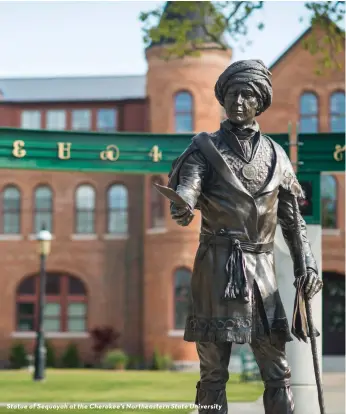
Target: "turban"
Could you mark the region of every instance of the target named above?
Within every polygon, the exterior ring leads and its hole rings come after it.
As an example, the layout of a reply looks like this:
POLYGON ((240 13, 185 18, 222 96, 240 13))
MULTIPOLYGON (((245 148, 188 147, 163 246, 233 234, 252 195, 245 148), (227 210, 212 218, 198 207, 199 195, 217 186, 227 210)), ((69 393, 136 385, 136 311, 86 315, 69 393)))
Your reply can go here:
POLYGON ((261 60, 241 60, 230 65, 220 76, 215 86, 215 95, 220 104, 223 106, 225 97, 228 89, 230 85, 238 83, 245 83, 252 87, 259 99, 260 106, 257 115, 265 111, 272 104, 272 90, 271 73, 261 60))

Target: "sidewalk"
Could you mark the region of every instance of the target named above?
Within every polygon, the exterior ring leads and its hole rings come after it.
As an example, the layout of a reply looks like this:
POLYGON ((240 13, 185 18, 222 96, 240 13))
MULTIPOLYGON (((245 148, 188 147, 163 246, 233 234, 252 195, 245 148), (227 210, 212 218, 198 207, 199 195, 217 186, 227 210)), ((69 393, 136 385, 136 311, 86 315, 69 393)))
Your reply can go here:
MULTIPOLYGON (((323 376, 324 394, 326 409, 327 414, 345 414, 345 373, 326 373, 323 376)), ((262 403, 262 397, 259 400, 253 403, 232 403, 228 405, 229 414, 264 414, 264 411, 262 403)), ((193 414, 198 413, 198 411, 194 411, 193 414)))

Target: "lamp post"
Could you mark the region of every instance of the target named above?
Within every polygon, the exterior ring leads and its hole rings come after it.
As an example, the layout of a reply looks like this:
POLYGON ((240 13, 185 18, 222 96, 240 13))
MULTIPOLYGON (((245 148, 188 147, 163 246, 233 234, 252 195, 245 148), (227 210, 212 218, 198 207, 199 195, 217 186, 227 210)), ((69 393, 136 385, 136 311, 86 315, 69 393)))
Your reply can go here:
POLYGON ((40 280, 39 297, 38 320, 36 335, 35 356, 34 381, 40 381, 44 379, 45 363, 46 351, 43 324, 43 319, 45 300, 46 276, 46 258, 50 252, 50 248, 52 236, 50 232, 43 226, 41 231, 37 234, 37 239, 39 242, 40 268, 40 280))

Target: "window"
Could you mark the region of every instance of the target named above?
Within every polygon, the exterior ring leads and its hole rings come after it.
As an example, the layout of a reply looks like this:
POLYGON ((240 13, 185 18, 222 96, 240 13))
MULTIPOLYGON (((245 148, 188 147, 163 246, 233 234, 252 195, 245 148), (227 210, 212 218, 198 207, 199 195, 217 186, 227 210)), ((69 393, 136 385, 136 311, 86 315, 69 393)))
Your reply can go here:
POLYGON ((115 109, 99 109, 97 113, 97 129, 98 131, 107 132, 113 132, 117 130, 117 110, 115 109))
MULTIPOLYGON (((43 323, 45 332, 85 332, 87 329, 86 321, 87 309, 87 298, 85 286, 81 280, 72 276, 62 274, 48 273, 46 281, 46 291, 43 323)), ((16 299, 16 331, 34 331, 37 329, 38 317, 39 295, 39 275, 26 278, 18 285, 16 299)))
POLYGON ((163 196, 158 192, 153 183, 157 183, 163 185, 163 181, 161 177, 156 176, 151 178, 151 195, 150 199, 151 203, 150 208, 150 212, 151 216, 150 225, 151 228, 160 228, 165 227, 165 220, 164 209, 165 205, 163 196))
POLYGON ((26 129, 40 129, 41 127, 41 112, 36 110, 27 110, 21 112, 21 128, 26 129))
POLYGON ((301 96, 300 101, 300 133, 318 133, 319 126, 318 113, 318 101, 317 97, 314 93, 308 92, 310 93, 305 93, 301 96))
POLYGON ((48 110, 46 114, 46 129, 53 130, 65 130, 66 128, 66 112, 63 110, 48 110))
POLYGON ((89 131, 91 128, 91 114, 90 110, 73 110, 72 113, 72 129, 75 130, 80 130, 89 131))
POLYGON ((76 204, 76 234, 93 234, 95 230, 94 220, 95 212, 95 192, 93 188, 89 185, 82 185, 77 188, 76 193, 75 206, 76 204))
POLYGON ((345 132, 345 92, 336 92, 331 95, 330 102, 330 132, 345 132))
POLYGON ((329 229, 337 229, 337 185, 336 180, 333 176, 329 175, 321 175, 321 204, 322 228, 329 229))
POLYGON ((179 133, 189 132, 193 131, 193 100, 192 95, 188 92, 178 92, 175 97, 175 131, 179 133))
POLYGON ((114 184, 108 189, 107 200, 107 232, 110 234, 126 234, 128 231, 128 193, 127 189, 124 185, 118 184, 114 184))
POLYGON ((174 284, 175 288, 174 292, 175 314, 175 318, 174 329, 184 329, 188 312, 189 304, 190 291, 191 271, 185 268, 180 268, 176 270, 174 277, 174 284))
POLYGON ((52 233, 52 192, 49 186, 40 186, 36 188, 34 195, 34 232, 37 233, 41 230, 43 226, 52 233))
POLYGON ((4 189, 2 203, 3 213, 2 234, 20 234, 20 219, 21 201, 21 197, 20 192, 17 187, 13 186, 9 186, 4 189))

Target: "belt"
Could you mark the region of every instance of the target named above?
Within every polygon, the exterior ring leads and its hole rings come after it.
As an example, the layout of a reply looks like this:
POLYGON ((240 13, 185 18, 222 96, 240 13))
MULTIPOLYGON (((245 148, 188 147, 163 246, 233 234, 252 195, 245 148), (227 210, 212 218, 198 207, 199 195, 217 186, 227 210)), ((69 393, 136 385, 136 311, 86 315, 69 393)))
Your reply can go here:
POLYGON ((237 239, 233 239, 229 237, 225 236, 216 235, 200 234, 200 243, 212 244, 221 245, 234 245, 239 243, 242 251, 246 252, 257 253, 257 254, 262 253, 266 253, 272 251, 274 247, 274 242, 264 243, 257 243, 246 241, 240 241, 237 239))
POLYGON ((218 245, 224 245, 229 247, 230 253, 225 268, 226 273, 228 277, 228 283, 226 287, 223 299, 228 300, 241 299, 247 303, 249 300, 249 291, 246 273, 245 258, 244 260, 243 252, 249 252, 257 254, 269 252, 273 250, 274 244, 273 242, 265 243, 255 243, 247 241, 243 241, 227 236, 202 234, 200 236, 200 243, 218 245))

